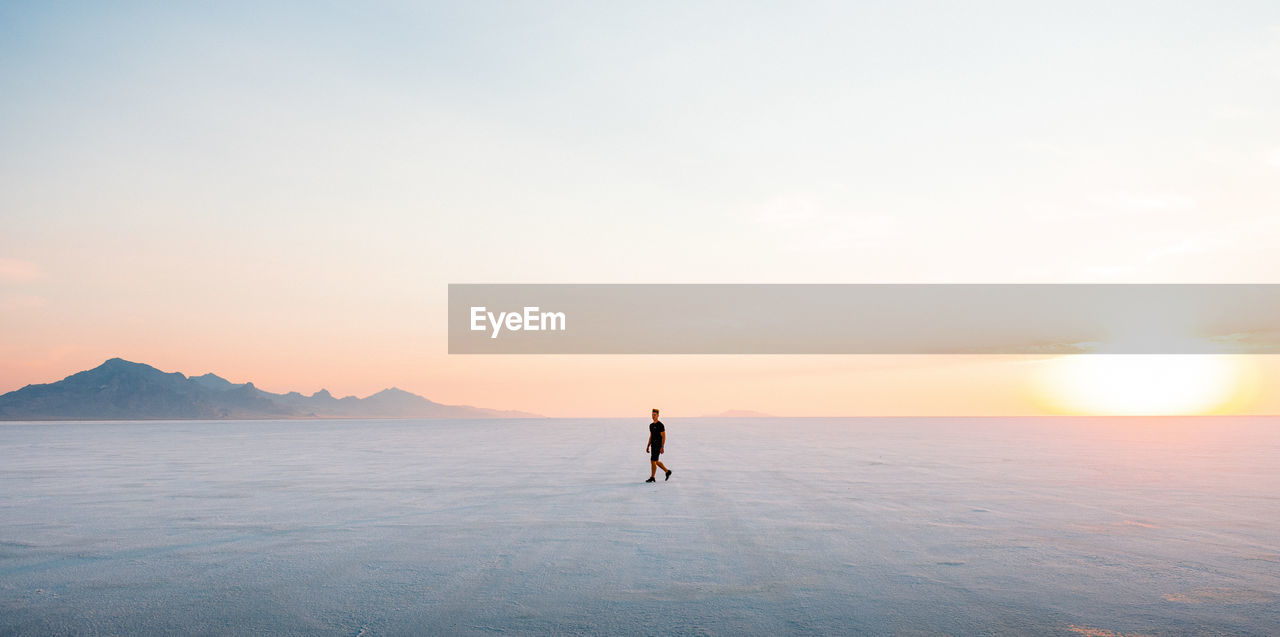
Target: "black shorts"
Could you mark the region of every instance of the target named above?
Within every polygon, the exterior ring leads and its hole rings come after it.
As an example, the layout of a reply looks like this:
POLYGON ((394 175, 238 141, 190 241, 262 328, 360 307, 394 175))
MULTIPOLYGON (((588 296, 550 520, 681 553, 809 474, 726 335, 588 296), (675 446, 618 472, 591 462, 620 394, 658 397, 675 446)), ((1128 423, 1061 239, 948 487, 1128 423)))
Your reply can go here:
POLYGON ((651 445, 651 461, 655 461, 659 460, 660 453, 661 447, 657 446, 651 445))

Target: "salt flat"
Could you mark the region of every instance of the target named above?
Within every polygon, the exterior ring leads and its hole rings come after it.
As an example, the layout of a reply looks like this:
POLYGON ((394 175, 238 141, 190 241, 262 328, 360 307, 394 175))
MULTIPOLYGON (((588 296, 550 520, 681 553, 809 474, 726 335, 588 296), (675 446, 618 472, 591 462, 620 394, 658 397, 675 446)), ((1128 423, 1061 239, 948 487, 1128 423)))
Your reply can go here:
POLYGON ((0 634, 720 634, 998 634, 1077 635, 1280 634, 1280 418, 802 419, 665 419, 672 481, 647 484, 647 412, 632 420, 336 421, 13 423, 0 425, 0 634))

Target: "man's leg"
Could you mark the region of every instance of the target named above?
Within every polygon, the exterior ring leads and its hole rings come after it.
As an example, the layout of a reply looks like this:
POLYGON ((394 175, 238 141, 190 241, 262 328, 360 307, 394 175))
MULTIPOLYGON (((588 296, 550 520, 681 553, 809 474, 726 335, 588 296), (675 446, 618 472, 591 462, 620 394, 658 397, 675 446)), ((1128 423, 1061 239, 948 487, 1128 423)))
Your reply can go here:
POLYGON ((660 461, 655 461, 653 464, 658 468, 660 468, 665 472, 668 470, 666 466, 660 461))
POLYGON ((651 478, 655 477, 656 473, 656 469, 660 462, 651 460, 651 478))

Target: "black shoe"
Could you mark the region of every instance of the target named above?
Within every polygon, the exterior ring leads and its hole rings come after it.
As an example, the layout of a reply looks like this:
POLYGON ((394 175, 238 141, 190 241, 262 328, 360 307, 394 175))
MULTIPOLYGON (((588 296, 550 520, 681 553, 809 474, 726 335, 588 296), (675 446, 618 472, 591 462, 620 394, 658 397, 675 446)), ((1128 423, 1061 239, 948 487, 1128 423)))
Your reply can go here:
POLYGON ((655 477, 651 477, 644 482, 649 483, 656 482, 656 481, 655 477))
POLYGON ((669 480, 672 474, 672 470, 666 470, 665 475, 664 481, 669 480))

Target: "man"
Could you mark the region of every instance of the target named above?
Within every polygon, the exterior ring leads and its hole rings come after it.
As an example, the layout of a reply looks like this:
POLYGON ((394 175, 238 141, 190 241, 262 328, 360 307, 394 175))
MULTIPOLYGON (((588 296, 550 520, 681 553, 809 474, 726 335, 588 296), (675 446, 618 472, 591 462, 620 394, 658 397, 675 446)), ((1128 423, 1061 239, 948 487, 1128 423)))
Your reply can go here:
POLYGON ((669 479, 673 472, 659 461, 660 454, 664 452, 666 434, 664 425, 659 419, 659 410, 655 408, 652 412, 652 422, 649 426, 650 433, 649 442, 645 450, 651 454, 651 476, 645 483, 656 482, 656 468, 661 468, 665 473, 664 481, 669 479))

